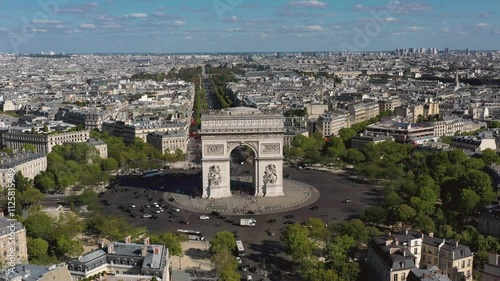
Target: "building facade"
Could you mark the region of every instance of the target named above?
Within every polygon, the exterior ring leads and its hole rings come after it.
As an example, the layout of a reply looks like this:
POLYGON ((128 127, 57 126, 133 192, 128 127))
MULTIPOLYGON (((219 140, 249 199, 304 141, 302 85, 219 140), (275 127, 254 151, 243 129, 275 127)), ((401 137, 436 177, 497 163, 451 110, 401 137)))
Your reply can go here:
POLYGON ((489 253, 489 257, 488 262, 484 264, 484 268, 481 271, 481 281, 496 281, 500 280, 500 255, 496 253, 489 253))
POLYGON ((422 122, 414 124, 410 123, 394 121, 395 120, 386 120, 381 122, 371 125, 367 127, 366 132, 369 134, 386 135, 394 137, 395 141, 403 143, 407 142, 409 139, 413 139, 423 137, 434 136, 434 128, 432 124, 422 122))
POLYGON ((6 187, 8 183, 12 173, 21 172, 23 176, 30 179, 34 179, 34 177, 43 171, 47 170, 47 159, 46 155, 42 154, 32 153, 26 153, 21 153, 10 154, 4 153, 0 153, 0 186, 6 187))
POLYGON ((128 280, 127 277, 137 277, 138 275, 148 279, 154 277, 162 281, 170 281, 168 249, 163 245, 149 244, 149 238, 144 239, 144 244, 132 243, 128 236, 125 243, 113 242, 102 248, 85 254, 77 259, 68 262, 68 269, 74 281, 78 281, 88 277, 105 271, 106 273, 115 275, 119 279, 128 280))
POLYGON ((497 146, 496 147, 496 142, 494 138, 484 138, 477 136, 456 136, 458 137, 453 137, 450 145, 452 148, 459 149, 468 150, 476 152, 480 152, 486 149, 496 150, 497 146))
POLYGON ((325 137, 338 135, 339 130, 343 128, 347 128, 350 126, 349 121, 349 114, 328 112, 320 116, 316 124, 316 130, 320 132, 325 137))
POLYGON ((28 144, 34 146, 37 153, 47 154, 51 152, 52 148, 57 145, 62 145, 66 143, 79 142, 86 142, 90 136, 90 132, 85 130, 80 131, 66 132, 58 133, 58 132, 46 134, 40 133, 19 132, 15 131, 10 131, 6 133, 2 134, 2 142, 4 146, 9 147, 16 150, 22 150, 24 145, 28 144))
POLYGON ((168 132, 152 133, 147 134, 147 143, 151 145, 164 153, 168 152, 173 154, 178 148, 185 154, 187 150, 188 134, 184 131, 166 131, 168 132))
POLYGON ((103 141, 98 139, 90 138, 87 141, 88 145, 95 148, 97 151, 101 159, 107 159, 108 157, 108 151, 107 144, 103 141))
POLYGON ((375 281, 399 281, 406 280, 411 270, 419 268, 424 269, 429 269, 436 267, 445 273, 447 277, 454 281, 472 281, 473 259, 473 255, 468 246, 459 244, 458 242, 434 237, 432 233, 427 235, 414 231, 404 231, 406 232, 394 234, 388 233, 387 235, 373 238, 368 245, 368 265, 375 281))
POLYGON ((107 121, 102 124, 102 131, 107 133, 113 136, 122 137, 126 143, 133 143, 136 137, 140 138, 146 142, 147 140, 147 135, 150 133, 157 133, 173 131, 186 131, 187 133, 188 125, 186 122, 174 122, 168 121, 162 122, 158 121, 142 122, 131 124, 126 123, 122 121, 107 121))
POLYGON ((73 280, 65 264, 56 265, 48 266, 48 267, 29 264, 19 264, 14 267, 13 270, 8 270, 0 274, 0 281, 66 281, 73 280))
POLYGON ((386 141, 394 141, 394 140, 393 136, 372 134, 360 133, 360 134, 356 136, 351 139, 351 148, 354 148, 360 150, 366 145, 370 143, 374 143, 375 144, 380 143, 386 141))
POLYGON ((357 103, 349 104, 347 108, 350 115, 352 119, 352 124, 354 124, 366 121, 372 118, 377 116, 380 112, 379 109, 379 105, 375 102, 361 102, 357 103))
POLYGON ((28 262, 27 242, 26 235, 26 230, 22 223, 14 219, 4 217, 2 212, 0 212, 0 261, 2 268, 11 267, 15 265, 28 262))

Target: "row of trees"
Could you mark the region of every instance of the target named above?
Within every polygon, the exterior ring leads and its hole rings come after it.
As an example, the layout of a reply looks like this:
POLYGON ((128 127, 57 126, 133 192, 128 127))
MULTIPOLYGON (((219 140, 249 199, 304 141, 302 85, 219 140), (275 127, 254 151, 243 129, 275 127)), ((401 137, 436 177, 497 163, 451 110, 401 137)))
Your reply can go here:
POLYGON ((47 156, 47 170, 36 176, 34 181, 36 186, 40 191, 45 192, 52 190, 61 191, 68 187, 73 186, 78 183, 83 186, 92 185, 109 181, 109 175, 106 171, 115 170, 118 166, 117 162, 114 158, 104 159, 100 159, 99 155, 96 149, 85 143, 78 143, 76 144, 67 144, 63 146, 55 146, 51 152, 47 156))
POLYGON ((218 232, 210 242, 210 249, 211 259, 219 276, 218 280, 227 281, 240 281, 240 276, 237 271, 238 263, 234 256, 233 256, 232 252, 236 247, 236 240, 233 234, 229 232, 226 231, 222 232, 218 232))
POLYGON ((213 76, 211 76, 210 79, 211 84, 212 88, 220 103, 222 108, 228 108, 232 106, 233 102, 229 96, 225 93, 223 85, 218 85, 215 81, 213 76))
POLYGON ((312 281, 337 281, 356 281, 361 270, 357 261, 357 254, 360 247, 366 244, 372 237, 382 234, 374 227, 367 227, 361 220, 354 220, 328 227, 322 220, 315 218, 310 218, 303 224, 296 223, 287 227, 283 233, 282 237, 282 241, 296 266, 296 272, 301 275, 301 280, 312 281))

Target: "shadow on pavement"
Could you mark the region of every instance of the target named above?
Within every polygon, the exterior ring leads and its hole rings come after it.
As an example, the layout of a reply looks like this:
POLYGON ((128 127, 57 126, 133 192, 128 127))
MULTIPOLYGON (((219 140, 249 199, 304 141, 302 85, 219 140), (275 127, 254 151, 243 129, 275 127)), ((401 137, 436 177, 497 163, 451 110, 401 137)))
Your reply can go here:
POLYGON ((186 249, 185 254, 187 256, 194 260, 205 260, 210 259, 210 255, 209 250, 205 250, 193 248, 191 248, 187 250, 186 249))

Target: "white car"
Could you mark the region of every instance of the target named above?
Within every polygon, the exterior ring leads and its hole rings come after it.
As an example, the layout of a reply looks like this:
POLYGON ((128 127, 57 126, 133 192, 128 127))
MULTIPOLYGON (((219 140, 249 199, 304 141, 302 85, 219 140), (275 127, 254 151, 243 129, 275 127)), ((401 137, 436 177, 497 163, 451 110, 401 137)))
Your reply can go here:
POLYGON ((236 257, 236 261, 237 259, 238 264, 242 264, 242 261, 240 257, 236 257))
POLYGON ((246 280, 248 281, 252 281, 253 279, 254 278, 250 275, 248 275, 246 280))
POLYGON ((134 208, 137 206, 134 204, 130 204, 129 207, 134 208))
POLYGON ((209 218, 209 216, 203 215, 202 215, 198 218, 201 220, 208 220, 209 218))
POLYGON ((172 208, 172 210, 176 212, 180 212, 180 209, 178 208, 172 208))
POLYGON ((145 214, 144 213, 143 218, 151 218, 152 216, 153 215, 145 214))

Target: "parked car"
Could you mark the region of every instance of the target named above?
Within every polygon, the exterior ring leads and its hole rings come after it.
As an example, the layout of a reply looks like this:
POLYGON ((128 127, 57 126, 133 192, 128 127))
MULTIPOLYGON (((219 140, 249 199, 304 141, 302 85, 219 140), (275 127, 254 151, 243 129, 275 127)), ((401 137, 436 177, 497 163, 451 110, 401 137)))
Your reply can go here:
POLYGON ((202 215, 198 218, 201 220, 208 220, 209 218, 210 217, 206 215, 202 215))

